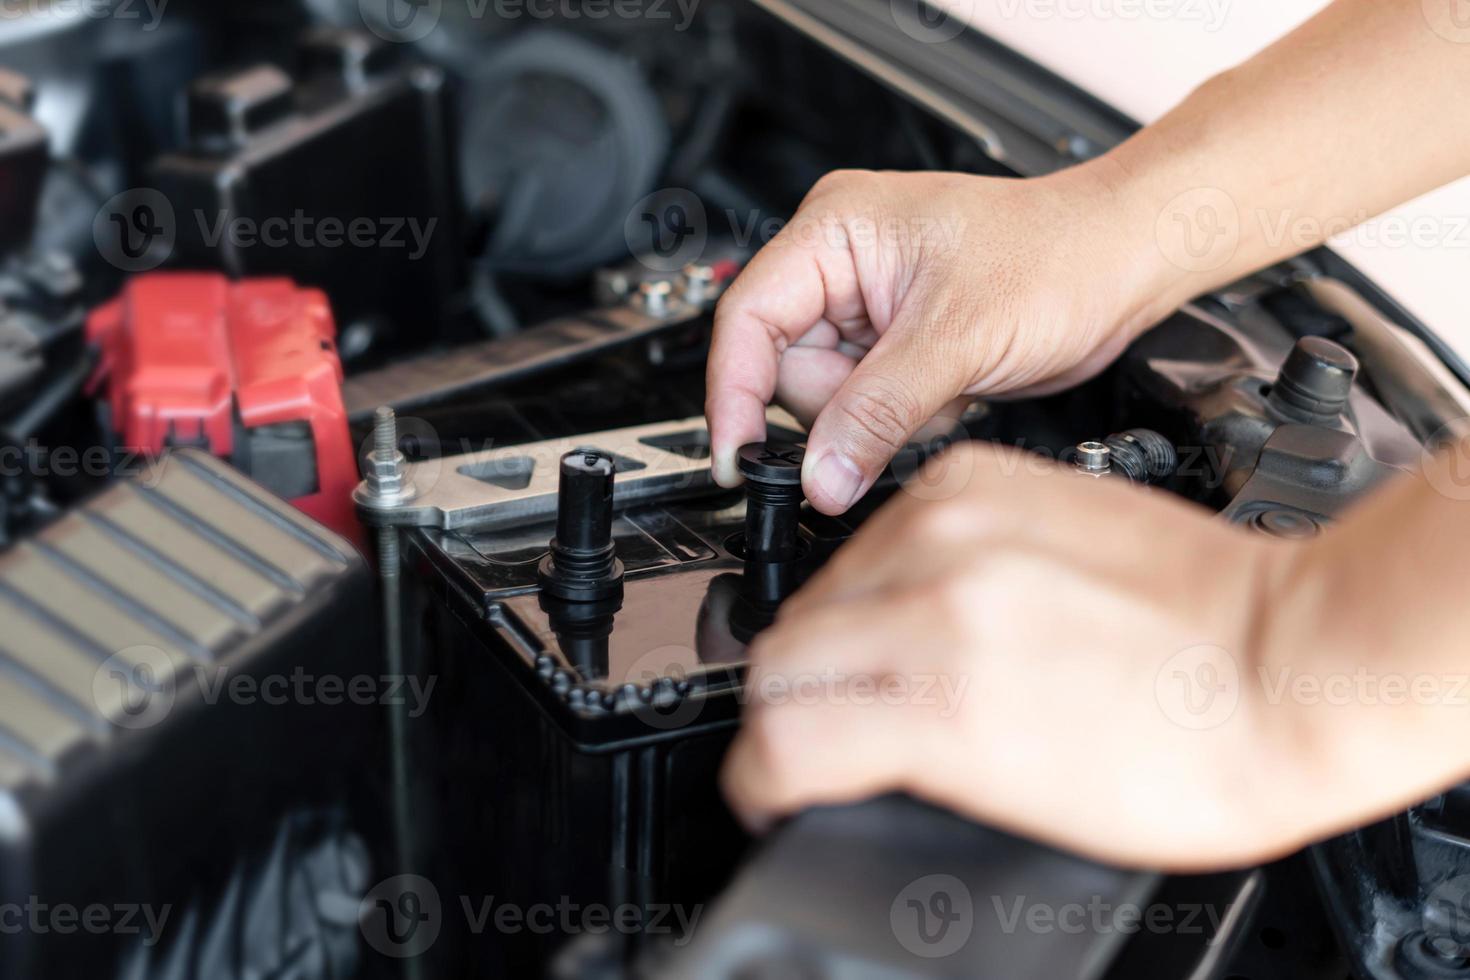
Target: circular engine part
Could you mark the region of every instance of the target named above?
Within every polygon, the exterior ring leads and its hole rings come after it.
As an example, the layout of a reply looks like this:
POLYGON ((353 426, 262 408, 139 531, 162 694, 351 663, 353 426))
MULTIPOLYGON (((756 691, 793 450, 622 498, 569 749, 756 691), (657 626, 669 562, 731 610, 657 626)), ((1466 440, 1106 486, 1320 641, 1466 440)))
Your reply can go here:
POLYGON ((470 210, 488 224, 485 254, 494 271, 558 278, 579 276, 626 253, 625 220, 638 201, 652 188, 668 151, 670 133, 654 93, 631 61, 580 37, 552 30, 537 30, 493 47, 466 76, 462 95, 461 182, 470 210))
POLYGON ((1249 524, 1252 528, 1275 537, 1291 540, 1302 540, 1316 537, 1321 531, 1321 525, 1311 516, 1302 512, 1283 508, 1272 508, 1258 511, 1250 516, 1249 524))

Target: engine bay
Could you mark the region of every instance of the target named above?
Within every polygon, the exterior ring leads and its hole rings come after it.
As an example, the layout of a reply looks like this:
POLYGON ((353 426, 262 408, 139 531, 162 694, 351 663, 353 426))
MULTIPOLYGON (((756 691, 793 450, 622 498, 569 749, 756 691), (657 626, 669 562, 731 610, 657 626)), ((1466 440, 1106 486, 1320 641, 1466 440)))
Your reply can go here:
POLYGON ((473 5, 329 1, 51 6, 0 16, 0 880, 0 976, 22 978, 635 977, 1470 977, 1470 937, 1459 915, 1470 837, 1461 791, 1265 867, 1197 877, 1105 868, 899 797, 809 812, 754 841, 726 808, 716 779, 747 695, 747 648, 789 596, 930 460, 961 439, 1010 444, 1078 471, 1188 498, 1254 534, 1308 541, 1393 475, 1418 468, 1465 406, 1470 372, 1440 341, 1325 249, 1198 299, 1144 335, 1109 370, 1051 397, 975 402, 951 430, 906 448, 859 506, 837 519, 803 505, 801 423, 772 406, 766 440, 742 450, 743 488, 715 486, 703 410, 705 358, 718 297, 822 174, 837 168, 939 169, 1024 178, 1093 155, 1132 123, 981 37, 968 50, 1007 140, 981 139, 875 63, 912 67, 915 52, 831 37, 804 7, 648 2, 626 17, 591 2, 476 15, 473 5), (962 934, 912 932, 897 913, 932 876, 947 876, 967 899, 962 934), (1015 927, 1033 904, 1078 911, 1079 927, 1015 927))

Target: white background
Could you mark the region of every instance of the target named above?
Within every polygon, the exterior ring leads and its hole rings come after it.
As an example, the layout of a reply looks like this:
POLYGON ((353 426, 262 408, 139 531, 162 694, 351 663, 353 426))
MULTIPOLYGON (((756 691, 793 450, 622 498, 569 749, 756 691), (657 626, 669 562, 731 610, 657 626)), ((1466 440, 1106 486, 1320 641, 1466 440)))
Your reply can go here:
MULTIPOLYGON (((1249 57, 1326 5, 1326 0, 1161 0, 1153 5, 1144 0, 934 0, 981 30, 1143 123, 1158 118, 1207 78, 1249 57), (1141 11, 1171 9, 1173 16, 1151 16, 1141 11)), ((1464 355, 1470 354, 1470 180, 1462 180, 1404 205, 1377 221, 1402 230, 1415 218, 1432 218, 1439 244, 1426 245, 1403 241, 1404 236, 1357 234, 1335 244, 1336 249, 1464 355)), ((1463 100, 1444 106, 1444 126, 1470 126, 1463 100)))

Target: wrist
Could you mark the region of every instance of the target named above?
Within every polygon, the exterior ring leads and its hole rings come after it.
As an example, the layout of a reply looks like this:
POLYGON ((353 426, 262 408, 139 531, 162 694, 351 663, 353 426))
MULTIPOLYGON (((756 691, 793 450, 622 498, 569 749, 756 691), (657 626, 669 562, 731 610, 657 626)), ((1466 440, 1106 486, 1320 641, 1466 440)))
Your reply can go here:
MULTIPOLYGON (((1371 819, 1390 808, 1378 801, 1395 794, 1384 767, 1370 762, 1381 750, 1395 756, 1405 749, 1405 724, 1414 706, 1379 702, 1379 651, 1358 617, 1343 618, 1342 611, 1350 579, 1364 585, 1364 569, 1359 562, 1344 563, 1340 548, 1360 535, 1351 524, 1313 542, 1296 546, 1268 544, 1257 586, 1258 606, 1250 617, 1252 642, 1242 683, 1258 757, 1260 784, 1254 788, 1256 834, 1280 854, 1371 819)), ((1347 605, 1366 616, 1369 604, 1361 600, 1347 605)), ((1411 792, 1397 802, 1405 807, 1419 797, 1411 792)))
POLYGON ((1189 272, 1177 261, 1172 261, 1159 236, 1160 208, 1150 182, 1129 172, 1111 153, 1050 176, 1069 199, 1071 213, 1087 220, 1071 234, 1081 249, 1073 259, 1082 268, 1106 270, 1096 281, 1108 283, 1108 314, 1126 343, 1163 319, 1194 295, 1188 282, 1189 272))

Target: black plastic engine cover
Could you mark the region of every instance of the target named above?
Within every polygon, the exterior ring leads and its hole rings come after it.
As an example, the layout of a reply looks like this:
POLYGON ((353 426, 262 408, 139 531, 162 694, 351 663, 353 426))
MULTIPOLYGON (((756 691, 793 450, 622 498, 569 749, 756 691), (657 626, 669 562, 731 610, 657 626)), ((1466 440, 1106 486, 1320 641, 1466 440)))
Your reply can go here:
POLYGON ((0 67, 0 254, 28 243, 35 225, 38 198, 48 165, 47 132, 26 113, 30 96, 29 86, 24 78, 0 67))
POLYGON ((425 66, 397 67, 392 46, 362 33, 325 28, 308 35, 301 45, 302 70, 295 79, 269 64, 204 78, 190 87, 190 148, 161 157, 153 167, 153 181, 173 209, 177 232, 173 261, 185 267, 220 268, 234 276, 281 274, 328 292, 339 325, 363 321, 400 330, 433 331, 452 314, 465 276, 456 216, 457 195, 443 71, 425 66))
POLYGON ((139 975, 244 978, 293 962, 351 966, 359 958, 355 918, 329 925, 318 919, 311 896, 291 913, 284 896, 303 887, 302 862, 323 861, 340 869, 350 854, 354 872, 332 886, 347 895, 365 890, 369 869, 383 862, 386 742, 383 709, 375 699, 346 697, 353 677, 380 676, 370 574, 349 544, 209 456, 185 449, 117 484, 0 558, 0 908, 0 977, 122 976, 125 963, 139 975), (244 913, 255 897, 270 915, 263 923, 244 913))

